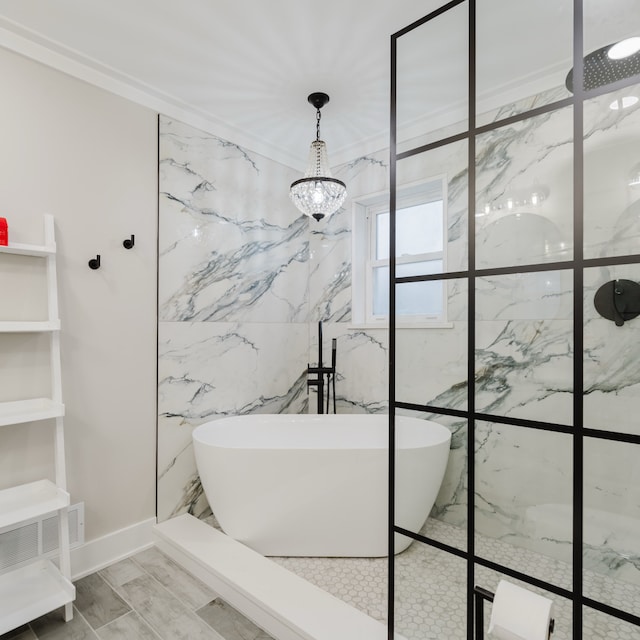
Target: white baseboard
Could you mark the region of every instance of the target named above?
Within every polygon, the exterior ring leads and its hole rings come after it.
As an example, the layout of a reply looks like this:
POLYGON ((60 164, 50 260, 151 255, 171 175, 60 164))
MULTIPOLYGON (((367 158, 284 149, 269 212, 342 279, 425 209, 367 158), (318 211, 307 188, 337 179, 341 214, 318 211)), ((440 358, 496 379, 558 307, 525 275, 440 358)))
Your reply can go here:
POLYGON ((156 523, 155 517, 129 526, 88 542, 77 548, 71 550, 71 572, 72 580, 77 580, 96 571, 154 545, 153 532, 153 527, 156 523))

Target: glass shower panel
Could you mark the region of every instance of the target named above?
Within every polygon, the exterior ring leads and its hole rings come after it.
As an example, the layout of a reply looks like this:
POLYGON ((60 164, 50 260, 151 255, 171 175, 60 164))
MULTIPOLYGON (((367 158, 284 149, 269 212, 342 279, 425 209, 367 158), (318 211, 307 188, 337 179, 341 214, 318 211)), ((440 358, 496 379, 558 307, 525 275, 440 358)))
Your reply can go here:
MULTIPOLYGON (((435 502, 427 519, 418 529, 412 532, 443 543, 463 551, 467 550, 467 514, 468 508, 467 477, 468 419, 437 414, 403 410, 398 410, 396 414, 433 421, 447 427, 451 433, 451 442, 446 469, 435 502)), ((396 485, 396 499, 401 501, 404 490, 413 495, 415 487, 398 483, 396 485)), ((397 455, 396 460, 397 477, 400 478, 404 469, 402 457, 397 455)), ((398 521, 397 526, 403 526, 398 521)))
POLYGON ((475 438, 475 536, 476 554, 480 557, 570 590, 572 582, 572 437, 566 434, 517 426, 478 421, 475 438))
MULTIPOLYGON (((553 601, 553 608, 554 630, 551 636, 552 640, 572 640, 572 613, 573 609, 571 601, 553 593, 536 587, 524 582, 502 574, 478 564, 475 564, 475 576, 476 584, 495 593, 500 580, 504 580, 540 595, 553 601)), ((489 638, 487 633, 490 621, 492 607, 492 603, 484 602, 484 622, 485 638, 489 638)))
POLYGON ((396 136, 398 152, 415 148, 468 130, 468 2, 463 2, 397 38, 397 55, 396 136))
POLYGON ((584 350, 583 355, 584 375, 584 426, 595 429, 640 435, 640 424, 638 420, 640 413, 640 317, 626 322, 620 326, 600 315, 594 304, 595 295, 601 287, 615 280, 640 281, 640 264, 616 265, 585 269, 584 276, 584 350))
POLYGON ((605 639, 628 640, 636 640, 639 636, 638 627, 622 620, 593 609, 587 607, 583 607, 583 640, 601 640, 605 639))
MULTIPOLYGON (((465 640, 467 636, 466 625, 466 561, 453 555, 417 541, 413 541, 407 550, 395 556, 394 569, 394 581, 395 585, 394 606, 395 633, 400 634, 408 640, 465 640)), ((399 536, 406 541, 407 537, 399 536)))
MULTIPOLYGON (((442 272, 452 272, 466 270, 468 263, 468 142, 464 140, 425 151, 399 160, 396 165, 396 179, 397 185, 396 210, 402 206, 403 201, 410 201, 422 189, 436 183, 441 183, 437 194, 442 203, 441 207, 443 222, 438 228, 443 230, 442 247, 442 272)), ((433 269, 423 269, 421 274, 434 273, 433 269)), ((397 245, 398 258, 401 258, 402 246, 397 245)), ((429 251, 434 251, 435 241, 429 244, 429 251)))
POLYGON ((572 107, 553 111, 484 133, 477 137, 476 154, 476 267, 481 268, 501 267, 571 260, 572 256, 573 199, 572 187, 573 177, 572 107))
POLYGON ((585 258, 593 258, 630 255, 640 253, 640 84, 634 84, 618 91, 606 94, 585 102, 584 107, 584 250, 585 258))
POLYGON ((401 402, 462 410, 467 410, 468 315, 467 310, 468 288, 467 279, 451 279, 396 285, 398 299, 403 297, 404 289, 413 290, 414 285, 428 285, 437 289, 440 303, 444 310, 444 319, 430 326, 423 324, 409 328, 403 327, 401 318, 397 317, 396 340, 396 401, 401 402))
MULTIPOLYGON (((443 320, 446 313, 448 294, 443 282, 439 280, 430 280, 403 283, 396 286, 396 313, 400 322, 421 322, 427 319, 443 320)), ((373 267, 373 312, 375 316, 389 315, 389 268, 385 266, 373 267)), ((396 264, 396 278, 408 277, 443 273, 443 260, 418 261, 405 264, 396 264)))
POLYGON ((476 102, 477 122, 479 126, 536 108, 569 97, 570 93, 565 85, 566 76, 572 66, 573 0, 555 0, 551 2, 531 2, 527 0, 477 0, 477 45, 476 68, 477 98, 476 102))
POLYGON ((627 612, 637 615, 640 601, 640 445, 593 438, 584 438, 584 568, 583 589, 585 596, 627 612))
POLYGON ((572 424, 573 396, 573 327, 572 274, 570 270, 488 276, 476 279, 476 321, 475 386, 476 410, 481 413, 566 424, 572 424))

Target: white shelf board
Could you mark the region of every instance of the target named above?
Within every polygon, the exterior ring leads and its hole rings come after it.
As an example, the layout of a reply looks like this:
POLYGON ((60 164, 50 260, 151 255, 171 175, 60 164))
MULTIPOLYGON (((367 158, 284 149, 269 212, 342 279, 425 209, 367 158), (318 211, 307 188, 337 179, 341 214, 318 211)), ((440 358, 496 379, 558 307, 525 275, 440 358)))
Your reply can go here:
POLYGON ((50 321, 0 321, 0 332, 5 333, 47 332, 60 330, 60 320, 52 320, 50 321))
POLYGON ((0 402, 0 426, 49 419, 63 416, 65 409, 62 403, 55 402, 48 398, 37 398, 27 400, 4 402, 0 402))
POLYGON ((56 248, 55 244, 50 246, 15 243, 10 243, 8 246, 0 245, 0 253, 12 254, 16 255, 37 256, 45 257, 56 253, 56 248))
POLYGON ((27 520, 49 513, 61 508, 68 507, 70 503, 70 495, 50 481, 45 479, 0 490, 0 529, 27 520))
POLYGON ((19 569, 0 574, 0 635, 5 633, 73 601, 75 597, 75 588, 73 584, 62 576, 59 571, 51 561, 42 559, 19 569))

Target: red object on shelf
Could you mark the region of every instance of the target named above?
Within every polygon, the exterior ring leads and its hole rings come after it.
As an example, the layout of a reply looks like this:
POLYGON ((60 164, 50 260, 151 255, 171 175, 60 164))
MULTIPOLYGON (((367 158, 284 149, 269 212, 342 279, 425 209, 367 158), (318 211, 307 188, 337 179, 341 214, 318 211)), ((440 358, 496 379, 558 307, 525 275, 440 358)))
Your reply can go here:
POLYGON ((0 245, 7 246, 8 244, 8 226, 6 218, 0 218, 0 245))

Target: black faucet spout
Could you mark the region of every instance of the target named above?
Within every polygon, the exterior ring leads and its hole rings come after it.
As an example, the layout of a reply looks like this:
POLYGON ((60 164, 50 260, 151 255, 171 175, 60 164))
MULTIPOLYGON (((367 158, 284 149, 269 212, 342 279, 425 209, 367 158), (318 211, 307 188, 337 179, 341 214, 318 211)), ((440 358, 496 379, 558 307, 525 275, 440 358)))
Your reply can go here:
MULTIPOLYGON (((323 366, 323 361, 322 322, 318 322, 318 361, 317 366, 312 366, 308 364, 307 371, 307 375, 315 375, 316 377, 307 379, 307 393, 310 387, 317 387, 317 413, 320 414, 324 413, 324 398, 325 376, 327 376, 327 383, 328 395, 331 390, 329 384, 330 380, 333 379, 334 387, 334 414, 335 412, 335 370, 336 348, 336 340, 332 339, 332 366, 323 366)), ((327 394, 327 414, 329 411, 329 398, 327 394)))

